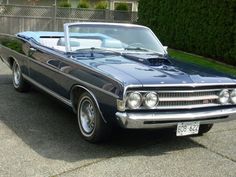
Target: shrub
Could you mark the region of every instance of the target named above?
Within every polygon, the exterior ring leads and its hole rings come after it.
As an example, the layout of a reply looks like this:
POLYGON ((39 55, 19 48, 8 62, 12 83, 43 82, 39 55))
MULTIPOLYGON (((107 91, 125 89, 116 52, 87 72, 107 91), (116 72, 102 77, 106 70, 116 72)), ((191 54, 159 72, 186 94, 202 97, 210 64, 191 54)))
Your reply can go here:
POLYGON ((124 11, 128 11, 128 7, 127 3, 119 3, 115 6, 115 10, 124 11))
POLYGON ((235 11, 236 5, 236 0, 215 0, 211 1, 195 0, 147 0, 139 0, 139 23, 150 27, 157 35, 164 44, 173 48, 195 53, 208 57, 214 58, 220 61, 228 63, 236 66, 236 22, 235 24, 236 15, 235 11))
POLYGON ((59 3, 59 7, 65 7, 70 8, 71 7, 71 3, 67 0, 61 0, 59 3))
POLYGON ((101 1, 97 3, 95 7, 95 9, 102 9, 100 10, 104 9, 107 9, 108 5, 106 1, 101 1))
POLYGON ((77 7, 80 8, 89 8, 89 4, 87 0, 83 0, 81 1, 80 1, 77 7))

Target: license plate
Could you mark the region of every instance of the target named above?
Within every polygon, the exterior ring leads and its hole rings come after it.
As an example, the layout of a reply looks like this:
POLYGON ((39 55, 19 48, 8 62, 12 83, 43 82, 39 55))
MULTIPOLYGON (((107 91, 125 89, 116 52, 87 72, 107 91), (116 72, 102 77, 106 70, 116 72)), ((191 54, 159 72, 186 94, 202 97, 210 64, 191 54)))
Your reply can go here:
POLYGON ((189 135, 198 134, 200 125, 200 122, 181 122, 183 123, 178 123, 177 127, 176 136, 185 136, 189 135))

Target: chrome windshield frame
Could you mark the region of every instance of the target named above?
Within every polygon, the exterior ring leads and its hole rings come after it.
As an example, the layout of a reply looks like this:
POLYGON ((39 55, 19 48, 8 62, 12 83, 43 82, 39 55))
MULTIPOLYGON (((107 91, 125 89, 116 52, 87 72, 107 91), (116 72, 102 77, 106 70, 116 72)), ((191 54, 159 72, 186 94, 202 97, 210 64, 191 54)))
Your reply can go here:
POLYGON ((70 49, 69 36, 69 26, 72 24, 67 23, 65 24, 64 25, 64 32, 65 44, 67 54, 69 51, 70 53, 70 49))
POLYGON ((66 52, 71 52, 71 48, 69 40, 70 40, 69 32, 69 28, 73 26, 86 25, 106 25, 115 26, 119 25, 117 26, 132 27, 139 27, 147 29, 153 36, 156 40, 158 44, 159 44, 163 51, 164 56, 165 55, 168 54, 166 50, 165 51, 164 47, 158 38, 151 29, 145 26, 133 24, 119 23, 113 23, 97 22, 76 22, 74 23, 65 23, 64 26, 64 32, 65 42, 66 52))

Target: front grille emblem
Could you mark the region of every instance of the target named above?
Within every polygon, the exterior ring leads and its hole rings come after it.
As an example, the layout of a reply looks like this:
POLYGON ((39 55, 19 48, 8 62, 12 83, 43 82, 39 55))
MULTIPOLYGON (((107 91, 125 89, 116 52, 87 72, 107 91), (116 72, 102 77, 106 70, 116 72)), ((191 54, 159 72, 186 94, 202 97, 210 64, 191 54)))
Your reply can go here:
POLYGON ((209 104, 210 102, 210 100, 203 100, 203 104, 209 104))

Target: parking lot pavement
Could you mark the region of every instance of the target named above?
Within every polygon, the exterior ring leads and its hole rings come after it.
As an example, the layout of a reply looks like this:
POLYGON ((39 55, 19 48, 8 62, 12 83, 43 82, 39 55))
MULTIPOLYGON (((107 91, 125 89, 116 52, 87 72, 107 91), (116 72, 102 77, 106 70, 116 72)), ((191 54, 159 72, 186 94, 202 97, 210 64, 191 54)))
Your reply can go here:
POLYGON ((121 131, 116 134, 110 142, 97 145, 88 143, 82 140, 79 135, 77 124, 75 117, 71 110, 52 98, 34 89, 28 93, 19 93, 14 90, 11 83, 11 72, 0 61, 0 177, 17 176, 35 177, 44 176, 56 176, 67 177, 76 176, 97 176, 169 176, 173 177, 178 176, 205 176, 209 177, 236 176, 236 121, 224 123, 216 124, 211 132, 202 137, 186 137, 178 138, 168 131, 121 131))

